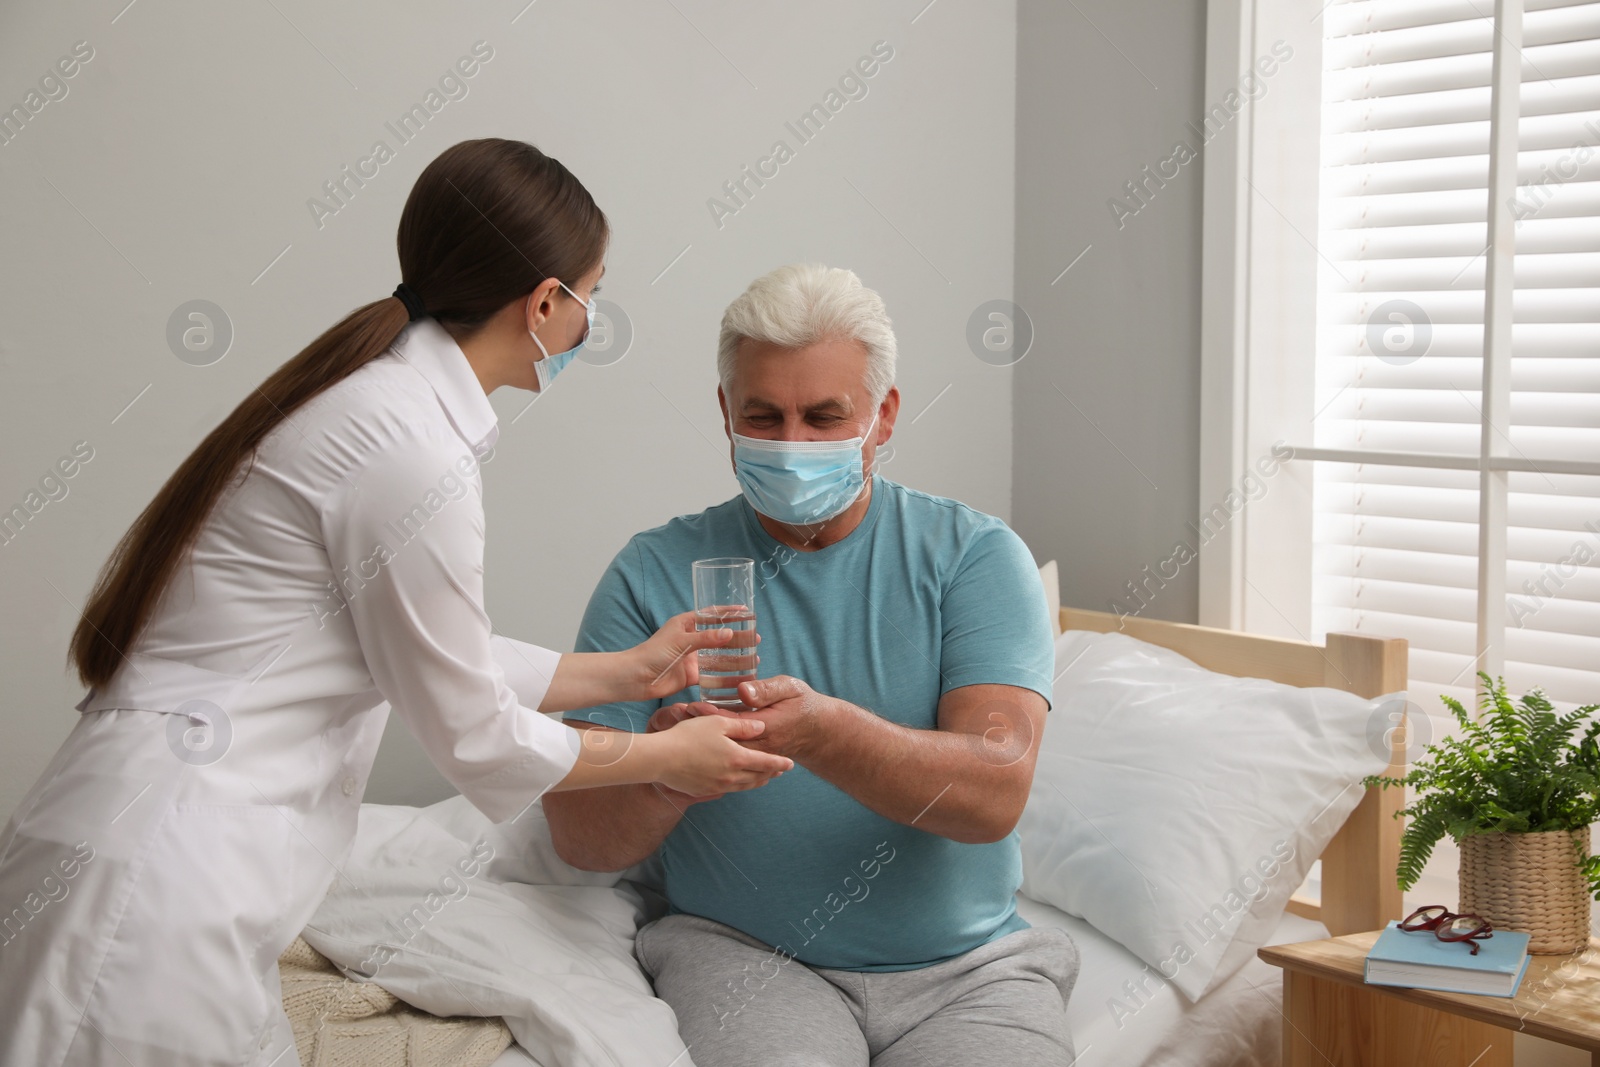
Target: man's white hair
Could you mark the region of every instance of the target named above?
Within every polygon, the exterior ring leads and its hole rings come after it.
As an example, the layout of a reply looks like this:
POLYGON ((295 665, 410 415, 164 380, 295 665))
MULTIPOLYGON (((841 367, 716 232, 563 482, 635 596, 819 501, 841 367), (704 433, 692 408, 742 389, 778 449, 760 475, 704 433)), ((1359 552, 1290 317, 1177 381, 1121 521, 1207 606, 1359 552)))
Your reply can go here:
POLYGON ((878 293, 864 286, 853 271, 816 264, 790 264, 759 277, 728 306, 722 318, 718 354, 719 377, 725 393, 730 391, 739 344, 747 339, 793 349, 831 340, 857 341, 867 351, 866 384, 874 405, 879 404, 894 384, 897 346, 889 316, 878 293))

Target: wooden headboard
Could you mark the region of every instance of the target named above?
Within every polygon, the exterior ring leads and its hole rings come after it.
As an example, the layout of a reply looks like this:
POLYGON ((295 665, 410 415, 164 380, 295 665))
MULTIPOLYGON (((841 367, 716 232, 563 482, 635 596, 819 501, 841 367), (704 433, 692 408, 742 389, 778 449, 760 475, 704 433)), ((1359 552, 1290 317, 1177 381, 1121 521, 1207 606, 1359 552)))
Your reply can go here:
MULTIPOLYGON (((1335 688, 1370 698, 1406 689, 1408 646, 1406 640, 1351 633, 1329 633, 1325 645, 1069 607, 1059 609, 1062 630, 1120 631, 1136 639, 1169 648, 1209 670, 1238 677, 1258 677, 1294 686, 1335 688)), ((1321 901, 1294 896, 1287 907, 1293 913, 1322 921, 1332 936, 1378 929, 1402 915, 1402 897, 1396 881, 1401 822, 1393 816, 1403 805, 1401 790, 1370 788, 1321 855, 1321 901)), ((1390 775, 1403 775, 1403 731, 1392 731, 1390 775)))

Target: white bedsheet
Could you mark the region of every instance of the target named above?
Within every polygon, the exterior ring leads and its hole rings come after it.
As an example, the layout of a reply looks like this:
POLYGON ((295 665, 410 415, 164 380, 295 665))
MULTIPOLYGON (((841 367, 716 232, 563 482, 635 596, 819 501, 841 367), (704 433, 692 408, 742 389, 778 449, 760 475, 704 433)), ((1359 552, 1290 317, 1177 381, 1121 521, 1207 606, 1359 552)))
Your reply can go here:
POLYGON ((347 973, 366 974, 407 1003, 438 1015, 503 1016, 516 1041, 540 1062, 573 1067, 690 1067, 671 1007, 656 997, 631 953, 635 929, 654 909, 620 875, 577 871, 554 858, 541 806, 535 805, 516 821, 496 827, 459 796, 425 808, 363 804, 354 848, 303 937, 347 973))
MULTIPOLYGON (((517 1041, 494 1067, 693 1067, 669 1006, 655 997, 631 953, 635 926, 659 913, 659 904, 616 875, 576 871, 554 858, 539 805, 514 823, 494 827, 459 796, 424 809, 363 804, 355 848, 305 934, 307 941, 345 969, 373 970, 374 948, 387 944, 395 955, 376 969, 376 981, 407 1002, 436 1014, 503 1015, 517 1041)), ((1033 925, 1063 927, 1077 942, 1082 966, 1067 1010, 1078 1058, 1072 1067, 1278 1067, 1282 975, 1256 958, 1194 1005, 1129 952, 1081 919, 1019 895, 1018 910, 1033 925)), ((1285 914, 1267 944, 1327 937, 1322 924, 1285 914)))
MULTIPOLYGON (((1281 1061, 1281 971, 1253 957, 1238 971, 1193 1004, 1140 959, 1083 920, 1019 895, 1018 911, 1033 926, 1057 926, 1069 931, 1079 949, 1082 965, 1066 1012, 1077 1055, 1074 1067, 1278 1067, 1281 1061)), ((1321 923, 1285 913, 1265 945, 1326 938, 1327 930, 1321 923)))

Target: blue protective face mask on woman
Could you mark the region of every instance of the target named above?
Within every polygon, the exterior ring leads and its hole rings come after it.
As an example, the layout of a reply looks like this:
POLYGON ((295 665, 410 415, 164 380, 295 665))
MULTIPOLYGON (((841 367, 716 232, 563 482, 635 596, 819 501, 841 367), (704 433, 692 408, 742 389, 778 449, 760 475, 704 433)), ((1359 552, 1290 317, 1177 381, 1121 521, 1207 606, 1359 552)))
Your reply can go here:
POLYGON ((815 524, 834 518, 855 502, 865 483, 862 448, 876 424, 876 411, 864 435, 845 440, 801 442, 752 438, 732 432, 735 472, 745 497, 755 510, 776 520, 793 525, 815 524))
POLYGON ((559 373, 567 367, 583 348, 586 340, 593 328, 597 309, 596 302, 592 299, 585 301, 564 283, 558 280, 559 285, 586 307, 587 323, 584 335, 574 347, 563 352, 551 355, 535 332, 530 329, 530 335, 545 357, 534 364, 540 393, 545 392, 559 373))

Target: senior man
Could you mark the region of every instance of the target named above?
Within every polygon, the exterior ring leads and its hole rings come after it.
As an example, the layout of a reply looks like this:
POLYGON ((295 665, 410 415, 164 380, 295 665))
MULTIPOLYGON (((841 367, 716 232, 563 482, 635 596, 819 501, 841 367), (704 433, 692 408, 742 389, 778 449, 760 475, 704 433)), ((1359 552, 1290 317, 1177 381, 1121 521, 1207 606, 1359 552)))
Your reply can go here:
MULTIPOLYGON (((795 769, 757 790, 689 796, 656 784, 546 794, 543 801, 558 854, 583 870, 622 870, 660 850, 668 913, 639 929, 635 952, 659 995, 675 1009, 682 1035, 698 1067, 796 1064, 919 1067, 1071 1063, 1064 1008, 1079 967, 1076 947, 1064 930, 1028 926, 1013 906, 1022 871, 1016 825, 1028 794, 1050 694, 1053 645, 1044 594, 1030 552, 1003 522, 958 503, 903 487, 873 473, 876 451, 891 437, 899 407, 895 338, 881 299, 850 271, 805 265, 781 268, 757 280, 727 308, 720 331, 718 394, 741 496, 634 536, 604 574, 588 605, 576 646, 587 652, 632 647, 692 601, 691 562, 706 557, 744 556, 757 560, 761 679, 739 690, 767 730, 750 746, 791 756, 795 769)), ((685 692, 658 704, 624 704, 566 714, 578 729, 665 729, 687 714, 720 713, 685 692)))

